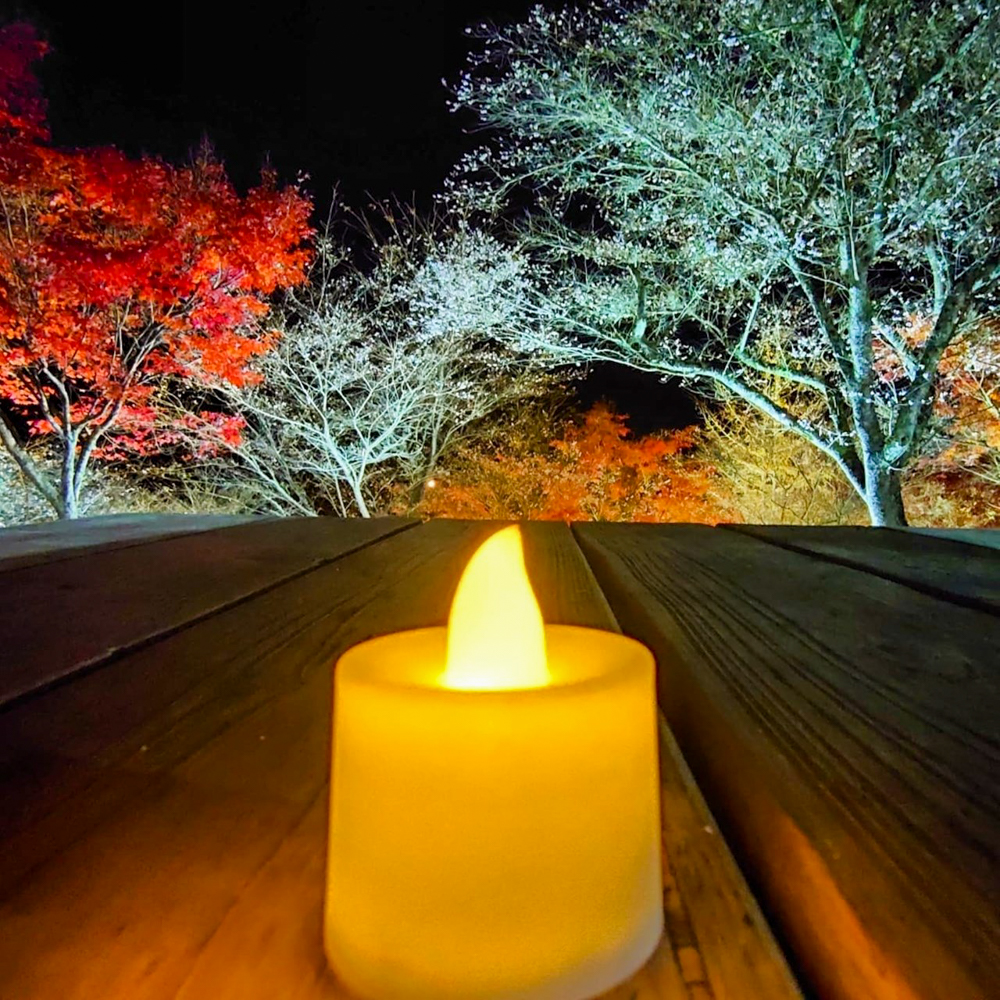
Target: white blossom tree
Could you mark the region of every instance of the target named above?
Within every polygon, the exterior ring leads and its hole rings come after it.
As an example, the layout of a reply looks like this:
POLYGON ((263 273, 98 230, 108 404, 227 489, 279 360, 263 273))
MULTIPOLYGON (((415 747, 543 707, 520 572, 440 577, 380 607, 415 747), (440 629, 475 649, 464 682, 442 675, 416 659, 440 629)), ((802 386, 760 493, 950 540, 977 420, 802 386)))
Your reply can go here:
POLYGON ((506 218, 538 259, 553 265, 536 326, 523 343, 561 362, 609 360, 735 394, 827 454, 866 504, 873 524, 904 524, 899 475, 922 447, 941 355, 976 311, 988 307, 1000 275, 1000 5, 984 0, 602 0, 583 11, 535 9, 522 25, 475 28, 481 46, 456 90, 454 108, 473 112, 493 137, 458 166, 446 198, 506 218), (934 316, 933 329, 921 345, 908 344, 898 332, 914 314, 934 316), (767 390, 778 379, 809 404, 799 413, 767 390), (889 352, 904 376, 884 378, 879 362, 889 352))
POLYGON ((261 383, 228 393, 232 408, 247 420, 247 432, 235 450, 235 473, 257 507, 279 513, 313 514, 328 511, 341 515, 377 513, 386 483, 405 484, 415 502, 442 455, 493 411, 543 391, 551 379, 539 366, 498 342, 522 327, 528 295, 527 261, 492 238, 459 225, 422 224, 411 215, 398 222, 387 214, 388 225, 375 240, 373 265, 364 271, 350 265, 346 249, 327 230, 319 240, 310 284, 289 294, 278 312, 282 335, 277 349, 260 363, 261 383))

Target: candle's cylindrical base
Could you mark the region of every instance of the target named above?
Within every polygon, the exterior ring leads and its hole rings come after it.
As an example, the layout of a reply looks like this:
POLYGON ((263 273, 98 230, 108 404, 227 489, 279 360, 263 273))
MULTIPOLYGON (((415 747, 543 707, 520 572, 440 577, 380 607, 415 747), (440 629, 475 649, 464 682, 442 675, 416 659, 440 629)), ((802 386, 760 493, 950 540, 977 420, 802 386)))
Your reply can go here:
POLYGON ((353 648, 338 662, 335 689, 329 855, 324 937, 330 964, 350 991, 375 1000, 583 1000, 613 986, 639 968, 652 953, 663 929, 654 665, 648 649, 617 634, 564 626, 546 627, 551 686, 517 690, 467 691, 440 687, 446 630, 429 629, 386 636, 353 648))

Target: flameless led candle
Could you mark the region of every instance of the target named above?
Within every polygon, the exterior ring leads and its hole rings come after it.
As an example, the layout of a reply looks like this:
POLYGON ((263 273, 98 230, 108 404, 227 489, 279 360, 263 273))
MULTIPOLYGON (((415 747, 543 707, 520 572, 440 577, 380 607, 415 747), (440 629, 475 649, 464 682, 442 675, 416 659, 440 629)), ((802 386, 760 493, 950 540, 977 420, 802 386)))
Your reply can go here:
POLYGON ((456 591, 448 628, 421 629, 375 638, 348 651, 336 666, 329 848, 324 936, 329 963, 350 991, 372 1000, 585 1000, 627 978, 649 958, 662 932, 659 801, 653 658, 644 646, 618 634, 566 626, 544 626, 525 571, 518 528, 507 528, 491 537, 473 557, 456 591))

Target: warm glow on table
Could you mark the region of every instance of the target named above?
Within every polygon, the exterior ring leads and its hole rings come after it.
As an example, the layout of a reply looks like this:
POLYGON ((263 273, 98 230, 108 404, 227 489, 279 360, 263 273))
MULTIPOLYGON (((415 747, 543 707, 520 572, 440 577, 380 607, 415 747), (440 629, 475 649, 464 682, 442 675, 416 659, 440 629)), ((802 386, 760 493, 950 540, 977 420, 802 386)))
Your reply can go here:
POLYGON ((333 969, 350 989, 375 1000, 584 1000, 635 972, 654 949, 662 929, 657 752, 653 659, 645 646, 617 634, 565 626, 541 626, 533 596, 499 594, 512 561, 522 566, 520 547, 503 532, 489 540, 508 569, 501 570, 487 551, 480 561, 491 588, 462 578, 451 623, 452 641, 443 627, 398 633, 366 642, 345 653, 336 667, 333 757, 325 944, 333 969), (462 609, 480 616, 504 608, 525 626, 483 619, 479 659, 473 629, 455 642, 456 619, 462 609), (502 675, 503 654, 528 657, 502 675))

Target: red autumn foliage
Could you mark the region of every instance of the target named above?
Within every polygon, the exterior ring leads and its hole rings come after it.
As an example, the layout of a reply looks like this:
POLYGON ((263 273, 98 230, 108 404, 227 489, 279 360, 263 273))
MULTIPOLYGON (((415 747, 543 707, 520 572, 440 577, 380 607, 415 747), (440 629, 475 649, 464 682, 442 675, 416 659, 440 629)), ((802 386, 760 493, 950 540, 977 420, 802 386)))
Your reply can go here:
POLYGON ((627 415, 617 413, 606 403, 597 403, 578 420, 568 423, 561 436, 541 449, 519 441, 515 432, 504 445, 468 448, 453 457, 449 467, 425 493, 420 510, 431 516, 478 518, 522 518, 575 521, 585 520, 717 523, 726 516, 708 496, 714 472, 708 464, 684 455, 696 446, 697 427, 635 437, 627 426, 627 415))
MULTIPOLYGON (((227 179, 223 166, 204 153, 188 166, 176 167, 149 156, 133 159, 112 148, 61 150, 49 145, 44 104, 31 66, 47 49, 29 25, 17 24, 0 29, 0 284, 0 409, 9 448, 18 417, 33 436, 49 436, 80 480, 91 455, 158 450, 176 432, 197 433, 199 414, 166 417, 156 393, 169 379, 205 387, 224 382, 238 385, 250 378, 250 362, 273 344, 273 335, 261 326, 270 293, 305 280, 311 203, 296 187, 281 188, 265 173, 260 186, 241 196, 227 179)), ((63 494, 78 492, 79 482, 62 483, 63 494)), ((226 418, 208 414, 205 425, 216 427, 226 418)))

